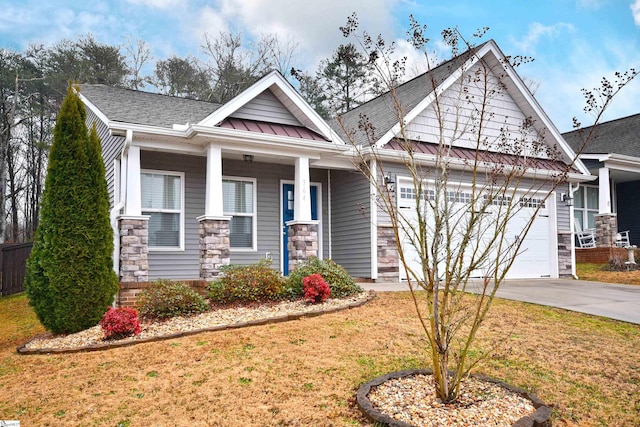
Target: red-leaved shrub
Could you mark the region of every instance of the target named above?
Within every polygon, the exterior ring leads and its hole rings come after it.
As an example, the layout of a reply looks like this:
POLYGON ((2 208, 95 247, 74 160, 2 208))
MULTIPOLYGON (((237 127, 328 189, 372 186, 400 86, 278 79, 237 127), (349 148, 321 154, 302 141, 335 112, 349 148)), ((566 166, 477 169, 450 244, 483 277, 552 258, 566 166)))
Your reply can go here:
POLYGON ((141 331, 141 329, 136 309, 126 307, 122 308, 115 308, 109 307, 108 311, 107 311, 99 323, 105 335, 105 339, 119 339, 133 335, 138 335, 141 331))
POLYGON ((304 295, 305 300, 311 303, 317 303, 324 302, 330 295, 330 289, 328 284, 324 280, 320 274, 313 274, 302 279, 304 295))

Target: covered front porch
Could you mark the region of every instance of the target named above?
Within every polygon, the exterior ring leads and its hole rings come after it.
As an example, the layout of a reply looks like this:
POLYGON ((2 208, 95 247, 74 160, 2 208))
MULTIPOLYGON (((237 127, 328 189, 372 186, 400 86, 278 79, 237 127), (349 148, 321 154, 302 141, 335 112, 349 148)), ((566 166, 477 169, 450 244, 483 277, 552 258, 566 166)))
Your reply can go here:
MULTIPOLYGON (((580 157, 592 174, 599 178, 591 183, 582 184, 571 189, 573 197, 573 211, 576 234, 582 230, 594 230, 595 248, 601 248, 602 255, 598 259, 603 258, 606 253, 611 253, 605 248, 621 248, 620 254, 624 253, 624 247, 640 244, 640 224, 637 220, 640 209, 640 158, 615 154, 584 154, 580 157)), ((576 249, 581 249, 579 243, 576 249)), ((590 259, 596 255, 589 255, 590 259)))
POLYGON ((116 205, 123 203, 122 213, 118 218, 119 239, 116 243, 117 262, 121 282, 145 282, 160 278, 190 280, 214 280, 220 273, 220 267, 229 264, 251 264, 262 258, 271 258, 273 267, 286 274, 299 262, 312 256, 327 258, 331 256, 330 213, 330 189, 331 169, 327 165, 349 169, 354 167, 347 161, 342 164, 323 158, 336 151, 330 146, 324 150, 261 151, 209 142, 202 148, 178 146, 157 151, 156 144, 141 139, 131 144, 120 166, 119 183, 124 200, 117 200, 116 205))

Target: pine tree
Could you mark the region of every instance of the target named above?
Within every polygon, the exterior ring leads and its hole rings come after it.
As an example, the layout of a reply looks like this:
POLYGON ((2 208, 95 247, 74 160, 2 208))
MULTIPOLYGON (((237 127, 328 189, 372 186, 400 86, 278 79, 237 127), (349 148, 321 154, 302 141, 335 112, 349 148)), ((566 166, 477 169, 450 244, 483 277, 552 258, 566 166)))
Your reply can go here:
POLYGON ((112 301, 118 286, 117 278, 112 268, 112 257, 113 243, 108 211, 109 207, 108 194, 100 148, 100 142, 94 125, 89 135, 85 122, 86 112, 77 94, 70 84, 57 119, 42 202, 40 222, 27 268, 26 287, 28 297, 41 323, 49 330, 56 333, 72 333, 96 325, 112 301))

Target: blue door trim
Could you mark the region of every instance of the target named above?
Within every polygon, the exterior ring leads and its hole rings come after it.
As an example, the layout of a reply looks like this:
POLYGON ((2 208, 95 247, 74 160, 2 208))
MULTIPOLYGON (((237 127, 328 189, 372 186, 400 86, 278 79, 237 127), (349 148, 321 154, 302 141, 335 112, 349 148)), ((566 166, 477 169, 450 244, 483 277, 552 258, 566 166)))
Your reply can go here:
MULTIPOLYGON (((290 182, 281 182, 281 212, 282 252, 281 257, 282 271, 284 275, 288 275, 288 249, 287 245, 288 237, 288 228, 285 224, 289 221, 293 220, 293 204, 294 184, 290 182)), ((311 205, 311 212, 312 220, 319 220, 318 209, 319 202, 318 197, 321 188, 321 184, 311 183, 310 187, 311 205)), ((321 250, 320 243, 321 235, 318 236, 319 242, 318 249, 321 250)), ((319 233, 321 232, 321 228, 319 226, 319 233)))

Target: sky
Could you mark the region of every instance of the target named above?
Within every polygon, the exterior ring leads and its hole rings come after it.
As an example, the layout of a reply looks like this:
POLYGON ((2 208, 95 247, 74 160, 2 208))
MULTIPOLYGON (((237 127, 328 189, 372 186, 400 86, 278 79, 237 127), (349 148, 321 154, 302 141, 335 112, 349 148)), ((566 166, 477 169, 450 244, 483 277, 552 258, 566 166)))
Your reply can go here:
MULTIPOLYGON (((296 67, 315 71, 319 60, 329 57, 339 44, 346 42, 339 28, 354 11, 358 15, 361 29, 373 35, 382 34, 386 40, 395 40, 399 52, 406 53, 412 61, 418 61, 405 42, 410 14, 428 27, 427 34, 433 41, 433 51, 439 51, 438 40, 442 29, 456 27, 467 38, 479 28, 490 27, 483 40, 493 38, 506 55, 526 55, 534 58, 533 62, 522 65, 516 70, 532 89, 537 100, 561 132, 572 130, 572 117, 577 117, 583 125, 592 124, 593 118, 583 113, 584 99, 580 89, 598 87, 602 77, 613 77, 614 71, 625 71, 633 67, 640 70, 640 0, 291 0, 71 0, 67 1, 3 0, 0 9, 0 48, 22 51, 31 43, 53 44, 63 39, 73 39, 90 33, 101 43, 124 46, 129 40, 142 39, 150 45, 155 61, 172 55, 204 57, 201 47, 205 33, 214 36, 223 31, 241 31, 246 38, 258 38, 262 34, 277 34, 280 40, 294 40, 297 44, 296 67)), ((640 77, 616 97, 604 118, 610 120, 640 113, 640 77)))

